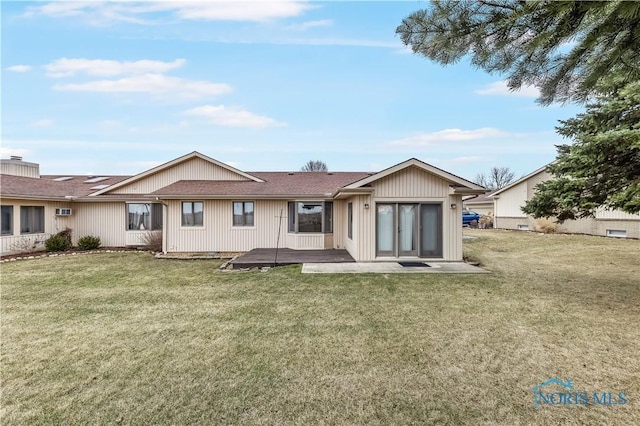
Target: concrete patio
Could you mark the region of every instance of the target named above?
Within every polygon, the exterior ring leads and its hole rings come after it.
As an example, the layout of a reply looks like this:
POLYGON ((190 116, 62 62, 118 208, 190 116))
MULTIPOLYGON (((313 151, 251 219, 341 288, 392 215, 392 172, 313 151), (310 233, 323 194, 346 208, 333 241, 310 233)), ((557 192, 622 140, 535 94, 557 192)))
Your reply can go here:
POLYGON ((302 273, 323 273, 327 274, 361 273, 386 273, 415 274, 419 273, 454 274, 475 274, 490 273, 490 271, 462 262, 424 262, 430 267, 403 266, 396 262, 358 262, 356 263, 304 263, 302 269, 302 273))

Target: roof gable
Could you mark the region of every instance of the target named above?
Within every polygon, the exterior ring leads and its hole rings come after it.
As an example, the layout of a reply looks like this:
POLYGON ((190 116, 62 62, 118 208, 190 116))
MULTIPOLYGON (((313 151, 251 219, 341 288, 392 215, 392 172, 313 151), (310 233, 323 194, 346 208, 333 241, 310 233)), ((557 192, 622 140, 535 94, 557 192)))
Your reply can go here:
POLYGON ((508 190, 513 187, 539 174, 540 173, 545 171, 547 167, 550 163, 521 178, 498 190, 489 195, 491 196, 489 197, 493 197, 500 194, 501 193, 508 190))
POLYGON ((457 176, 431 165, 414 158, 410 159, 378 172, 344 187, 346 189, 354 189, 362 187, 378 180, 410 167, 416 167, 441 179, 447 181, 450 185, 468 189, 468 193, 482 193, 487 192, 485 188, 472 182, 457 176))
MULTIPOLYGON (((149 192, 155 191, 158 188, 150 188, 146 184, 144 189, 134 188, 134 184, 142 182, 155 176, 159 176, 163 173, 175 169, 188 162, 194 162, 205 163, 205 165, 214 167, 222 172, 224 180, 241 180, 257 182, 263 182, 263 180, 257 177, 241 171, 240 170, 195 151, 193 152, 131 177, 119 183, 90 194, 90 196, 96 196, 108 193, 149 192)), ((163 182, 158 184, 157 187, 162 187, 182 179, 178 178, 170 182, 163 182)))

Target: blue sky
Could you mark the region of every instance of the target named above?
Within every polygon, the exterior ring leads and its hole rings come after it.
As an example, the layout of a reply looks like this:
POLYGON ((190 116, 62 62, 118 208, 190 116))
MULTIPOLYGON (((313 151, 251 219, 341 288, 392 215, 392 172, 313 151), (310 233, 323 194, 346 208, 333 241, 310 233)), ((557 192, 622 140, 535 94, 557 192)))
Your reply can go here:
POLYGON ((536 89, 528 88, 510 94, 502 81, 505 76, 488 74, 462 62, 445 68, 404 49, 394 30, 410 12, 429 6, 426 2, 186 2, 2 2, 2 158, 21 154, 26 161, 40 162, 42 174, 135 174, 194 150, 247 171, 297 170, 309 160, 323 160, 334 171, 375 171, 414 157, 469 179, 493 166, 507 166, 522 176, 555 159, 555 145, 564 142, 554 131, 557 120, 572 117, 582 109, 573 105, 541 108, 535 103, 536 89))

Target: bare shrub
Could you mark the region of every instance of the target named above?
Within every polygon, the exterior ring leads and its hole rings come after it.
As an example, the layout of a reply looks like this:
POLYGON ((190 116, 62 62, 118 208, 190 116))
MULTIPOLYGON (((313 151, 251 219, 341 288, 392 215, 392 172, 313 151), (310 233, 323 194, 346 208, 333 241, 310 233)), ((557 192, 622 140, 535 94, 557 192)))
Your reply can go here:
POLYGON ((160 232, 146 231, 140 238, 144 245, 146 249, 155 252, 162 252, 162 233, 160 232))
POLYGON ((22 252, 27 253, 35 250, 40 242, 41 241, 34 240, 24 236, 21 236, 20 238, 10 244, 10 250, 16 252, 22 252))
POLYGON ((479 223, 479 228, 482 229, 488 229, 493 228, 493 217, 490 215, 484 215, 480 218, 479 223))
POLYGON ((550 219, 541 218, 536 220, 534 224, 534 231, 548 234, 557 232, 557 223, 550 219))

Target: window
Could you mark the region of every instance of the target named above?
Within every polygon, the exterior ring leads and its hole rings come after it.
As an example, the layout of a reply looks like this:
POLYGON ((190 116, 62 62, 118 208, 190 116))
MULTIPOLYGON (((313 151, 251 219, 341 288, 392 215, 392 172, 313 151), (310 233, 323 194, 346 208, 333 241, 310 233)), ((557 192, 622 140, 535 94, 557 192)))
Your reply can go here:
POLYGON ((518 230, 529 230, 529 228, 528 224, 518 224, 517 227, 518 230))
POLYGON ((126 204, 127 218, 127 230, 155 230, 162 229, 162 205, 158 203, 132 203, 126 204))
POLYGON ((233 226, 254 226, 254 202, 233 202, 233 226))
POLYGON ((353 239, 353 203, 349 202, 347 206, 347 210, 348 210, 347 214, 348 218, 348 237, 349 239, 353 239))
POLYGON ((182 202, 182 226, 203 226, 203 202, 182 202))
POLYGON ((292 233, 296 233, 296 203, 294 202, 289 202, 288 205, 288 231, 292 233))
MULTIPOLYGON (((606 231, 606 235, 610 237, 626 238, 627 235, 626 230, 621 230, 607 229, 606 231)), ((3 229, 4 231, 4 226, 3 229)))
POLYGON ((21 234, 44 233, 44 206, 22 206, 20 211, 21 217, 20 216, 21 225, 20 223, 21 234))
POLYGON ((13 206, 3 205, 1 208, 1 235, 13 235, 13 206))
POLYGON ((332 212, 333 206, 332 202, 314 202, 289 202, 288 209, 289 213, 288 221, 288 225, 289 232, 306 233, 331 233, 333 225, 333 217, 332 212))
POLYGON ((327 233, 332 233, 333 231, 333 203, 331 202, 325 202, 324 211, 325 216, 324 217, 324 232, 327 233))

